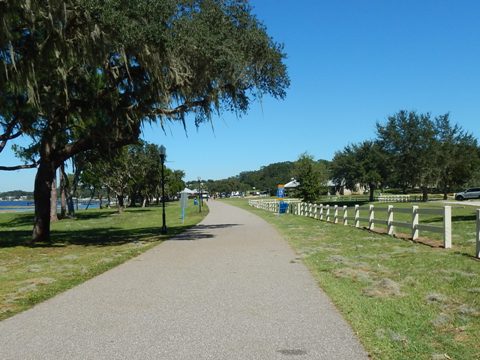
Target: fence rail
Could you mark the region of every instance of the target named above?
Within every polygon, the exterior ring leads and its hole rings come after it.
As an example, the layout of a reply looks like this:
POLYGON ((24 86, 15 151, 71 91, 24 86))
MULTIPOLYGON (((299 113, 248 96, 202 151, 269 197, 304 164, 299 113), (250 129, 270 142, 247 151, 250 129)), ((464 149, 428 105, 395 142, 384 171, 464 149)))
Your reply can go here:
POLYGON ((476 258, 480 258, 480 209, 477 209, 476 214, 476 252, 475 254, 476 258))
MULTIPOLYGON (((441 209, 427 208, 420 209, 417 205, 410 208, 400 208, 390 205, 387 207, 376 207, 370 204, 367 210, 361 209, 359 205, 352 207, 343 206, 343 207, 309 203, 305 203, 298 200, 284 200, 289 203, 287 212, 295 215, 304 216, 335 223, 341 222, 345 225, 349 225, 349 221, 353 221, 353 226, 359 228, 362 222, 370 230, 375 230, 375 224, 387 225, 387 234, 392 235, 396 234, 396 228, 405 228, 410 230, 411 239, 416 240, 420 235, 420 231, 426 231, 442 234, 444 248, 452 248, 452 239, 451 206, 445 206, 441 209), (420 223, 420 215, 439 215, 442 219, 442 225, 437 225, 420 223), (395 220, 395 214, 399 213, 406 214, 411 214, 411 220, 407 222, 395 220), (376 214, 385 214, 387 219, 376 217, 376 214), (348 216, 350 210, 354 210, 354 216, 348 216)), ((248 205, 261 209, 278 213, 280 209, 278 200, 250 200, 248 205)), ((477 210, 477 219, 476 257, 480 257, 480 210, 477 210)))

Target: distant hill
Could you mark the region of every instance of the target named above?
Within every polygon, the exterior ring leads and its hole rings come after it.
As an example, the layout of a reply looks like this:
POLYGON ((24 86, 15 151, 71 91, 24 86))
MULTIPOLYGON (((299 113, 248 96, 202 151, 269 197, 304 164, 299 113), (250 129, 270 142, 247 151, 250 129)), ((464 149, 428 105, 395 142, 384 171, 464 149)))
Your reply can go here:
POLYGON ((20 190, 12 190, 14 191, 0 192, 0 198, 4 198, 11 197, 18 199, 22 197, 22 196, 26 196, 28 198, 33 198, 33 192, 28 192, 20 190))
MULTIPOLYGON (((251 171, 244 171, 237 175, 226 179, 212 180, 208 180, 204 181, 205 186, 210 192, 229 193, 233 191, 246 191, 254 189, 260 191, 265 191, 273 195, 276 191, 278 184, 284 184, 290 181, 294 174, 295 162, 289 161, 274 163, 264 166, 257 170, 251 171)), ((194 188, 198 187, 198 181, 192 181, 187 183, 187 186, 194 188)), ((329 161, 323 160, 318 160, 319 163, 324 163, 328 169, 329 161)))

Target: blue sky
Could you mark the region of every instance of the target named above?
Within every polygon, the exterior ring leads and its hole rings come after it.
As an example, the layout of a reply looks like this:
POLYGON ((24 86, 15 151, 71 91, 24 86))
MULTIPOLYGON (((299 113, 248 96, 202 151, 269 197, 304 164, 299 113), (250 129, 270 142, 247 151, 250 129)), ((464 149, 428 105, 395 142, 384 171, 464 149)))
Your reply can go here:
MULTIPOLYGON (((253 104, 248 114, 239 119, 229 113, 213 119, 213 128, 207 124, 197 129, 191 122, 187 128, 187 136, 180 124, 169 124, 164 134, 158 127, 145 126, 143 137, 147 141, 166 145, 169 167, 186 171, 186 179, 217 179, 235 175, 244 170, 254 170, 274 162, 293 160, 306 151, 318 159, 331 159, 334 153, 348 144, 375 137, 375 122, 385 122, 386 117, 402 109, 430 112, 434 115, 450 112, 452 120, 480 139, 480 27, 478 23, 480 1, 452 0, 349 0, 335 1, 313 0, 253 0, 254 12, 266 26, 269 33, 276 41, 284 44, 291 83, 285 101, 277 101, 267 97, 259 104, 253 104)), ((8 173, 0 171, 0 191, 17 189, 32 190, 35 171, 23 171, 8 173)), ((11 153, 6 150, 0 154, 0 164, 11 165, 17 164, 11 153)))

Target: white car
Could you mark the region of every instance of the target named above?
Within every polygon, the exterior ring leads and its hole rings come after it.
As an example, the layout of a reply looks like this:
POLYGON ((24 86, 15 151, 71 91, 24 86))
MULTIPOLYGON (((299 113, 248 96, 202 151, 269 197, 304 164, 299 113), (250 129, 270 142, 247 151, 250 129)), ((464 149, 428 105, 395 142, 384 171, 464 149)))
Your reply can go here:
POLYGON ((480 188, 471 188, 461 192, 460 192, 455 195, 455 199, 461 201, 467 199, 480 198, 480 188))

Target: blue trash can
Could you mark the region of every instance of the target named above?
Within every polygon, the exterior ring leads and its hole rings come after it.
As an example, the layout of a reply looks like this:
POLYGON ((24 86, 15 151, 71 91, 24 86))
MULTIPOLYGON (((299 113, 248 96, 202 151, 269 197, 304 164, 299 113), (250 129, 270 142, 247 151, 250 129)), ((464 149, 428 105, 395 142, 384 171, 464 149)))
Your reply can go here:
POLYGON ((286 213, 286 212, 288 208, 288 203, 284 202, 280 202, 279 207, 279 212, 280 214, 285 213, 286 213))

